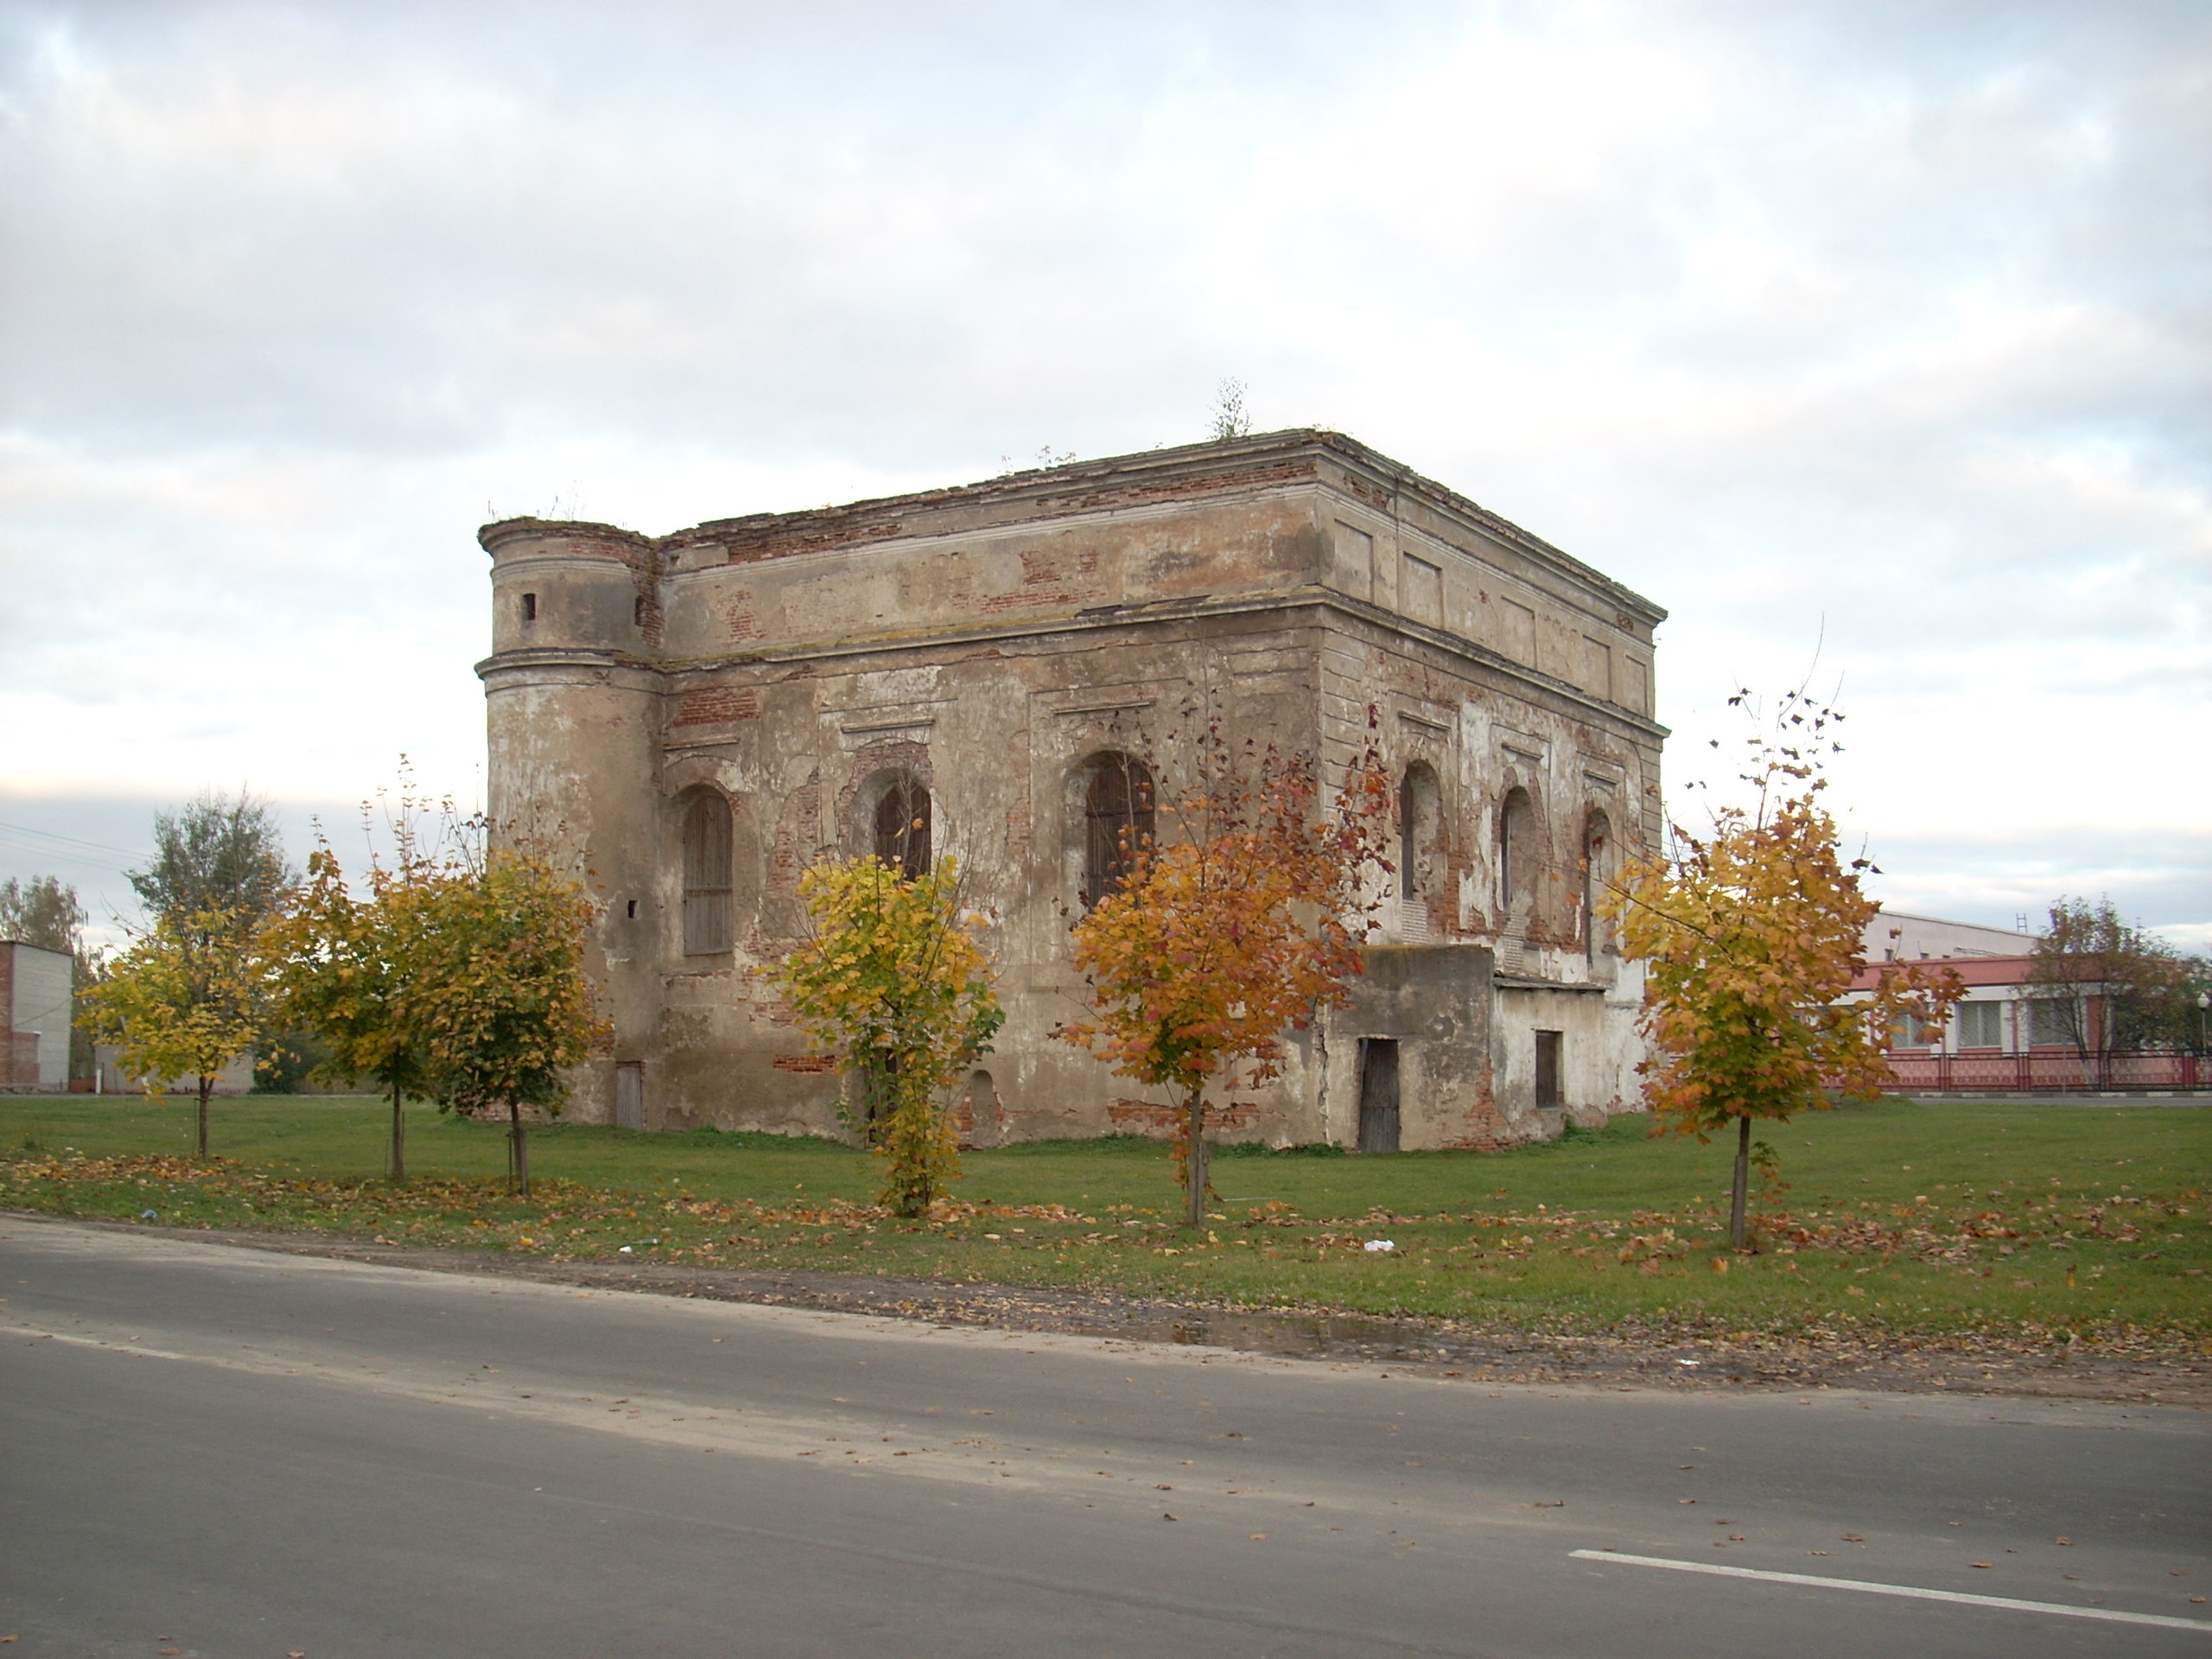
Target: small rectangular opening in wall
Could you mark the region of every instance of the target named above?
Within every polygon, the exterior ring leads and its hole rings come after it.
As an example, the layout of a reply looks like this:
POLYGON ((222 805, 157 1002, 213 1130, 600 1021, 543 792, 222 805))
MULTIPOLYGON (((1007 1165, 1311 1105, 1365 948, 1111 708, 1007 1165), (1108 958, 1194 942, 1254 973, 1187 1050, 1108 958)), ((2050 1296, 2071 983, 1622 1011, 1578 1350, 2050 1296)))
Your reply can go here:
POLYGON ((1359 1149, 1362 1153, 1396 1153, 1400 1145, 1399 1042, 1395 1039, 1363 1039, 1360 1043, 1359 1149))
POLYGON ((645 620, 645 601, 643 595, 633 597, 633 625, 643 628, 645 620))
POLYGON ((626 918, 634 920, 638 914, 638 901, 632 899, 626 901, 626 918))
POLYGON ((537 613, 537 597, 535 593, 526 592, 520 596, 522 619, 525 623, 535 621, 537 613))
POLYGON ((1561 1090, 1561 1065, 1563 1035, 1560 1031, 1538 1030, 1535 1033, 1535 1103, 1538 1109, 1558 1108, 1563 1104, 1561 1090))
POLYGON ((645 1122, 642 1062, 620 1062, 617 1064, 614 1113, 616 1128, 642 1131, 645 1122))

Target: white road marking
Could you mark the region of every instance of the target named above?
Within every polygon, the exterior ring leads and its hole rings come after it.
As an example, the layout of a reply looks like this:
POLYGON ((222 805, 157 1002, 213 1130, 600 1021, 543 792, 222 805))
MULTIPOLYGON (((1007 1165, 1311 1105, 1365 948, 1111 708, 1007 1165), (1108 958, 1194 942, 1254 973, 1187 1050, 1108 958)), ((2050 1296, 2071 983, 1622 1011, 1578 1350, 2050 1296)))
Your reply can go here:
POLYGON ((1947 1602, 2018 1611, 2212 1632, 2212 1622, 2185 1618, 2133 1612, 2100 1607, 2081 1606, 1906 1586, 1688 1561, 1583 1548, 1570 1552, 1573 1558, 1764 1581, 1947 1602))

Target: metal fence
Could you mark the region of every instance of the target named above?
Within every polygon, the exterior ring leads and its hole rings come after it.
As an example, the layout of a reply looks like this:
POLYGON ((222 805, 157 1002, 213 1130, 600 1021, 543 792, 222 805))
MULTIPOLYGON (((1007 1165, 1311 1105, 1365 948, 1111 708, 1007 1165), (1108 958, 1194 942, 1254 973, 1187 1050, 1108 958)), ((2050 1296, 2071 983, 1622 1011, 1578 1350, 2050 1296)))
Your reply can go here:
POLYGON ((2133 1052, 2083 1056, 2077 1053, 2044 1051, 2010 1054, 1890 1053, 1888 1059, 1894 1092, 1971 1092, 2044 1093, 2212 1089, 2212 1058, 2188 1052, 2133 1052))

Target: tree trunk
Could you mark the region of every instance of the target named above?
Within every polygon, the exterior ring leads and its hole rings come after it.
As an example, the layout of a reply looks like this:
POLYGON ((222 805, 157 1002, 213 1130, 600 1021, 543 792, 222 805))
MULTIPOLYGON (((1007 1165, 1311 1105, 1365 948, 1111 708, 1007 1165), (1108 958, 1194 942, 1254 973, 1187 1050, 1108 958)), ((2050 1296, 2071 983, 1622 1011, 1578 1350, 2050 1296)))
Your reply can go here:
POLYGON ((513 1188, 520 1196, 527 1198, 530 1192, 525 1128, 520 1116, 520 1103, 511 1101, 511 1140, 513 1188))
POLYGON ((392 1091, 391 1149, 391 1179, 396 1185, 404 1183, 406 1179, 404 1159, 404 1123, 401 1086, 395 1083, 392 1091))
POLYGON ((1739 1251, 1745 1248, 1745 1237, 1748 1164, 1751 1128, 1750 1117, 1748 1114, 1739 1117, 1739 1135, 1734 1168, 1732 1198, 1731 1236, 1732 1248, 1739 1251))
POLYGON ((1205 1220, 1205 1205, 1209 1178, 1207 1145, 1204 1133, 1204 1104, 1202 1090, 1193 1090, 1188 1099, 1187 1110, 1185 1174, 1187 1187, 1187 1224, 1193 1229, 1202 1228, 1205 1220))
POLYGON ((198 1157, 204 1161, 209 1155, 209 1101, 213 1082, 203 1073, 197 1078, 197 1119, 198 1157))

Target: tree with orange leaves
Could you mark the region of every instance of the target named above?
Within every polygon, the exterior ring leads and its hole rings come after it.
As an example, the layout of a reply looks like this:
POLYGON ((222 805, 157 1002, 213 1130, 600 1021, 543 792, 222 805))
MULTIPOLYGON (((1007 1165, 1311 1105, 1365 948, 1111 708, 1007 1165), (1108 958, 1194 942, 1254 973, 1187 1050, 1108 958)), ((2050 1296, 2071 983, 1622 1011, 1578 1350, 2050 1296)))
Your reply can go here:
MULTIPOLYGON (((1909 1014, 1940 1024, 1962 990, 1954 974, 1909 963, 1883 975, 1871 996, 1847 1000, 1863 963, 1862 933, 1879 906, 1860 887, 1871 861, 1841 859, 1834 821, 1822 804, 1824 758, 1841 751, 1834 730, 1843 716, 1798 690, 1781 700, 1771 728, 1750 738, 1750 804, 1718 807, 1704 837, 1671 824, 1669 853, 1630 864, 1600 900, 1601 912, 1618 922, 1625 952, 1646 963, 1643 1025, 1655 1052, 1641 1064, 1649 1103, 1664 1127, 1705 1140, 1734 1124, 1738 1141, 1732 1195, 1731 1243, 1743 1249, 1751 1122, 1829 1105, 1828 1092, 1871 1100, 1888 1082, 1885 1049, 1889 1031, 1909 1014)), ((1745 690, 1728 701, 1749 711, 1751 694, 1745 690)))
POLYGON ((1333 799, 1324 799, 1319 765, 1310 757, 1230 745, 1212 722, 1199 741, 1191 783, 1173 801, 1164 836, 1123 847, 1127 874, 1075 925, 1074 963, 1093 988, 1093 1015, 1055 1032, 1111 1064, 1116 1072, 1173 1090, 1182 1118, 1177 1148, 1191 1226, 1203 1226, 1207 1188, 1206 1088, 1238 1072, 1248 1085, 1280 1076, 1285 1033, 1307 1027, 1322 1009, 1345 1001, 1345 982, 1362 969, 1357 947, 1365 937, 1391 817, 1389 782, 1372 749, 1350 766, 1333 799))

